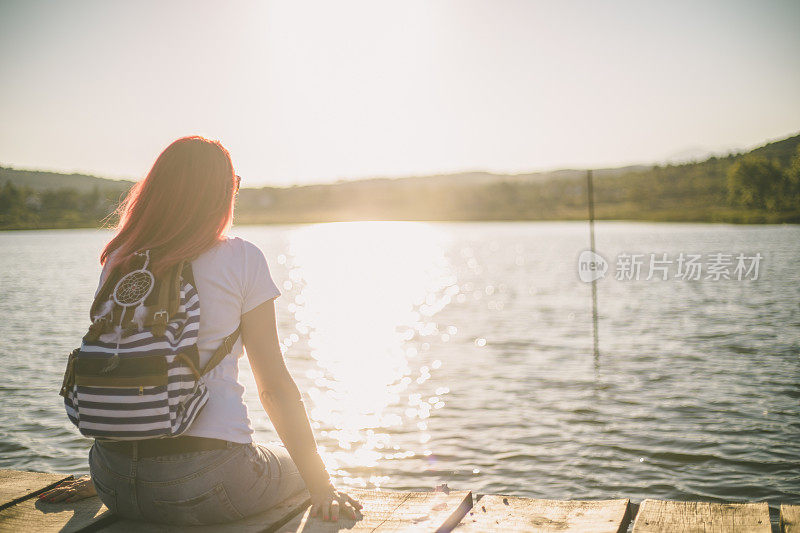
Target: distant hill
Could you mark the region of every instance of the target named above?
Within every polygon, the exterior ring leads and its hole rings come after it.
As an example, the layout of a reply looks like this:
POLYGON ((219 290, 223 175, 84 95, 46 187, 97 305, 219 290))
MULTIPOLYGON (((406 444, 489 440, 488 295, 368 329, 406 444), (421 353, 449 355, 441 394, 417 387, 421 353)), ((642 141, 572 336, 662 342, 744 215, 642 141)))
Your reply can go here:
MULTIPOLYGON (((554 171, 517 174, 495 174, 487 172, 471 172, 401 178, 378 178, 303 186, 243 188, 237 201, 236 224, 324 222, 359 220, 582 220, 587 216, 585 170, 564 169, 554 171)), ((800 134, 768 143, 747 153, 712 156, 703 161, 661 165, 641 165, 595 170, 595 211, 598 219, 756 223, 800 222, 800 193, 797 174, 800 170, 800 134), (727 177, 744 162, 754 162, 761 173, 757 194, 782 197, 780 202, 753 204, 733 203, 727 177)), ((0 229, 94 226, 113 210, 122 193, 132 185, 133 181, 105 179, 86 175, 18 170, 0 167, 0 229)))
POLYGON ((91 191, 96 186, 101 191, 125 191, 135 182, 128 180, 116 180, 81 174, 65 174, 53 172, 30 170, 20 170, 0 166, 0 185, 9 182, 19 187, 27 187, 36 190, 71 189, 83 193, 91 191))
MULTIPOLYGON (((400 183, 413 186, 428 183, 436 183, 440 185, 465 186, 481 185, 500 181, 517 183, 540 182, 556 179, 569 179, 585 175, 585 170, 562 169, 560 170, 513 174, 499 174, 487 172, 466 172, 438 175, 391 178, 378 177, 355 180, 344 180, 331 184, 321 184, 321 186, 333 186, 357 183, 365 185, 379 183, 400 183)), ((125 191, 135 182, 131 180, 117 180, 76 173, 66 174, 44 171, 14 169, 0 166, 0 185, 9 182, 19 187, 27 187, 38 191, 69 188, 81 192, 87 192, 96 187, 101 191, 125 191)), ((652 166, 637 165, 615 168, 594 170, 596 177, 610 177, 622 175, 631 172, 649 169, 652 166)), ((319 185, 308 185, 313 188, 319 185)))
MULTIPOLYGON (((455 186, 473 186, 499 182, 516 183, 529 183, 544 182, 556 179, 573 179, 585 175, 586 170, 568 169, 560 169, 558 170, 511 174, 502 174, 480 171, 467 172, 433 175, 390 178, 380 177, 355 180, 344 180, 331 184, 318 184, 321 186, 340 185, 357 183, 364 184, 392 183, 405 186, 415 186, 429 184, 455 186)), ((633 165, 624 167, 601 169, 594 170, 594 175, 599 178, 620 176, 632 172, 650 169, 653 165, 633 165)), ((309 185, 313 187, 319 185, 309 185)))
POLYGON ((762 156, 777 163, 780 167, 787 167, 790 163, 793 157, 797 154, 798 144, 800 144, 800 135, 796 135, 782 140, 771 142, 750 151, 749 154, 758 156, 762 156))
MULTIPOLYGON (((502 175, 480 172, 392 179, 374 179, 283 188, 242 189, 237 210, 237 223, 321 222, 326 221, 370 220, 564 220, 586 219, 587 214, 585 180, 586 170, 568 170, 512 175, 502 175)), ((732 206, 728 200, 727 175, 732 165, 744 158, 761 156, 776 163, 781 168, 788 168, 800 142, 800 134, 789 138, 769 143, 746 154, 732 154, 722 157, 712 157, 700 162, 648 166, 644 165, 594 171, 596 215, 599 219, 729 222, 800 222, 800 209, 776 212, 732 206)))

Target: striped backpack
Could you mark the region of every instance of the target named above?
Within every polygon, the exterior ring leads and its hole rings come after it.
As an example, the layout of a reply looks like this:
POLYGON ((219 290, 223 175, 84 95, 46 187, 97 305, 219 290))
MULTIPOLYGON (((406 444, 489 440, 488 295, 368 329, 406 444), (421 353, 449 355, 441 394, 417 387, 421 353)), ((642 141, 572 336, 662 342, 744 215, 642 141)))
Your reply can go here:
POLYGON ((182 261, 157 278, 147 269, 152 251, 137 252, 134 263, 141 266, 126 273, 112 272, 103 283, 92 304, 90 314, 92 323, 80 346, 69 355, 61 391, 68 416, 84 436, 117 440, 133 440, 179 436, 188 429, 208 400, 204 376, 230 352, 240 333, 240 326, 225 339, 204 368, 200 368, 197 343, 200 318, 200 301, 190 261, 182 261))

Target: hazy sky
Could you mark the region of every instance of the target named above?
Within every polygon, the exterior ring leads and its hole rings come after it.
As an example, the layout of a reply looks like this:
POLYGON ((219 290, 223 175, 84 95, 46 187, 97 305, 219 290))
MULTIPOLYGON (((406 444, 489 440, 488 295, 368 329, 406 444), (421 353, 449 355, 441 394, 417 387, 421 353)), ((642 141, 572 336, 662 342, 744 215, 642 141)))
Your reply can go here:
POLYGON ((228 147, 245 185, 301 183, 384 175, 392 176, 478 169, 515 172, 562 167, 598 167, 658 161, 692 148, 715 150, 753 146, 800 131, 800 3, 796 1, 505 1, 499 0, 319 2, 71 1, 0 0, 0 165, 84 172, 113 177, 142 177, 168 142, 182 135, 197 134, 219 139, 228 147))

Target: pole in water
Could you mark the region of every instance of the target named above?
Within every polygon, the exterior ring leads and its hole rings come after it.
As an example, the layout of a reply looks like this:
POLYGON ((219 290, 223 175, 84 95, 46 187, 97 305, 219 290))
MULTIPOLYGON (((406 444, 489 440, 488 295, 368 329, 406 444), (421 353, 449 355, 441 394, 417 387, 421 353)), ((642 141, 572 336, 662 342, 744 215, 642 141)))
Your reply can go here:
MULTIPOLYGON (((589 217, 590 239, 590 247, 592 254, 596 254, 595 245, 595 237, 594 222, 595 218, 592 170, 587 170, 587 185, 588 203, 589 217)), ((591 285, 593 329, 593 349, 595 360, 599 358, 598 320, 597 301, 597 279, 592 279, 591 285)))

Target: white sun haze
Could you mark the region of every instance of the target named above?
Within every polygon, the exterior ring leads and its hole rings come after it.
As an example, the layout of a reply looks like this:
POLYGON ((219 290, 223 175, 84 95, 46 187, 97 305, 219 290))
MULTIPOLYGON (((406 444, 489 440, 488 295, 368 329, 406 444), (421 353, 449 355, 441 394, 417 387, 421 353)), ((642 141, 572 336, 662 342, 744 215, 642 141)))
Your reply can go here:
POLYGON ((142 177, 159 151, 178 136, 196 133, 221 140, 231 152, 244 186, 319 182, 362 177, 416 175, 478 169, 509 173, 561 167, 602 167, 663 160, 667 156, 696 146, 711 150, 750 146, 800 130, 800 67, 795 56, 800 47, 800 2, 550 2, 485 0, 377 2, 162 2, 82 1, 66 3, 0 1, 0 165, 85 172, 114 177, 142 177))

